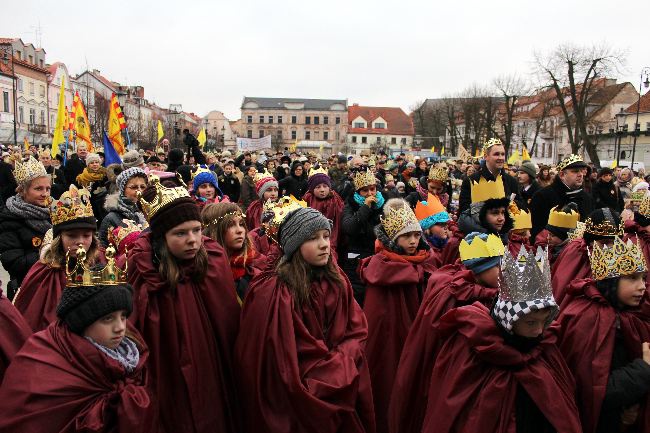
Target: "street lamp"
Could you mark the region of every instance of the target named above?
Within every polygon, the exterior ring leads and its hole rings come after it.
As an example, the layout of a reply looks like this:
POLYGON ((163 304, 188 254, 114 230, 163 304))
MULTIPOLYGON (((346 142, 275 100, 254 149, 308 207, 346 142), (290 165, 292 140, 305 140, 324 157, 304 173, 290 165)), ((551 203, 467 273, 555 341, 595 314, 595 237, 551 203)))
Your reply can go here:
POLYGON ((13 104, 14 108, 13 117, 14 141, 14 146, 17 146, 17 129, 16 118, 17 114, 16 101, 17 101, 16 94, 16 80, 13 57, 14 57, 13 45, 8 44, 0 46, 2 49, 2 56, 0 60, 6 67, 11 59, 12 81, 13 104), (9 56, 9 50, 11 50, 11 58, 9 56))
POLYGON ((221 142, 222 148, 222 152, 225 148, 225 125, 222 125, 221 131, 221 135, 222 139, 221 142))
POLYGON ((647 89, 650 85, 650 67, 645 67, 641 70, 640 79, 639 95, 638 98, 636 112, 636 116, 634 128, 634 134, 632 156, 631 167, 634 171, 634 164, 636 145, 638 135, 640 135, 639 115, 640 107, 640 101, 642 93, 644 87, 647 89), (643 80, 645 75, 645 81, 643 80))
POLYGON ((627 125, 626 125, 625 121, 626 115, 623 108, 621 108, 619 113, 616 114, 616 130, 615 141, 616 165, 618 166, 620 162, 620 156, 621 150, 620 152, 622 137, 624 134, 624 130, 627 125))

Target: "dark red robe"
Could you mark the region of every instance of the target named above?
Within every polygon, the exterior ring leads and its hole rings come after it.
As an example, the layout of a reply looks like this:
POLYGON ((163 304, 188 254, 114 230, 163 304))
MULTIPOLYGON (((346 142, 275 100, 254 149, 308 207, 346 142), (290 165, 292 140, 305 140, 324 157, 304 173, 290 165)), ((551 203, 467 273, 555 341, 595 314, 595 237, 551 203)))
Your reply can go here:
POLYGON ((57 320, 56 309, 63 291, 66 285, 66 278, 65 267, 57 268, 53 268, 39 261, 33 265, 23 281, 19 292, 15 300, 14 304, 23 316, 33 332, 37 332, 47 328, 49 324, 57 320))
POLYGON ((554 265, 551 269, 552 275, 552 284, 554 297, 559 306, 562 303, 567 289, 572 281, 580 279, 591 278, 591 268, 588 256, 587 245, 584 239, 580 238, 569 242, 557 258, 554 265))
POLYGON ((161 277, 153 260, 151 241, 151 233, 145 233, 138 239, 128 258, 128 280, 134 289, 133 301, 134 309, 129 319, 140 332, 150 348, 151 390, 159 399, 156 415, 160 417, 162 432, 239 432, 239 408, 236 398, 232 366, 232 352, 238 330, 240 309, 227 256, 222 247, 207 237, 202 238, 208 257, 207 275, 201 283, 193 283, 189 276, 195 272, 191 264, 183 263, 179 264, 182 277, 176 289, 172 290, 161 277))
POLYGON ((246 222, 248 230, 251 231, 256 228, 260 227, 261 221, 261 217, 263 210, 263 201, 258 199, 252 202, 248 207, 245 212, 246 216, 246 222))
POLYGON ((32 333, 32 331, 24 319, 11 302, 0 292, 0 384, 6 370, 15 355, 20 349, 32 333))
POLYGON ((560 433, 582 433, 575 398, 575 382, 556 344, 557 336, 547 330, 542 341, 528 353, 524 353, 505 343, 501 332, 485 306, 479 303, 451 310, 440 319, 439 330, 442 343, 433 365, 428 403, 422 433, 513 433, 517 431, 515 409, 518 389, 520 385, 551 425, 560 433))
POLYGON ((333 250, 337 251, 338 242, 341 236, 341 221, 345 204, 339 195, 335 191, 331 191, 330 196, 324 200, 318 199, 310 192, 308 192, 303 196, 303 200, 307 203, 309 207, 316 209, 333 222, 333 228, 330 237, 330 245, 333 250))
MULTIPOLYGON (((104 354, 88 340, 73 333, 62 322, 54 322, 46 329, 31 336, 10 365, 0 391, 0 432, 52 433, 101 432, 120 432, 149 433, 153 431, 155 422, 151 397, 146 387, 147 373, 144 366, 148 358, 148 348, 137 342, 140 353, 139 363, 133 372, 128 373, 120 363, 104 354)), ((135 340, 141 340, 136 332, 135 340)))
MULTIPOLYGON (((555 325, 559 334, 559 346, 576 380, 577 386, 577 400, 585 433, 592 433, 596 431, 603 401, 607 387, 614 348, 617 322, 620 328, 627 351, 633 359, 642 357, 641 349, 642 343, 650 341, 650 303, 647 292, 640 307, 635 309, 616 311, 598 290, 593 279, 584 279, 573 282, 569 287, 557 321, 555 325)), ((640 410, 636 427, 627 431, 631 433, 650 432, 650 398, 646 396, 640 410)))
POLYGON ((386 250, 380 245, 376 245, 377 253, 361 261, 359 267, 360 280, 366 285, 366 295, 363 309, 368 322, 368 336, 366 351, 371 378, 378 433, 388 432, 388 407, 402 349, 412 323, 417 313, 428 278, 436 270, 436 257, 430 250, 418 252, 417 256, 403 256, 386 250))
POLYGON ((516 258, 521 250, 523 244, 528 252, 533 251, 533 247, 530 244, 530 239, 523 236, 512 232, 510 232, 508 236, 508 249, 511 255, 516 258))
POLYGON ((271 247, 272 241, 266 233, 265 233, 263 228, 259 227, 249 231, 249 236, 252 242, 254 247, 257 252, 263 255, 268 255, 270 251, 271 247))
POLYGON ((242 311, 240 332, 237 341, 235 362, 246 427, 245 432, 252 433, 290 432, 349 433, 375 432, 375 427, 370 378, 364 351, 367 334, 367 326, 365 316, 353 297, 351 286, 340 269, 340 274, 346 283, 342 286, 323 280, 312 283, 310 300, 302 306, 295 306, 292 294, 285 284, 279 281, 273 270, 267 270, 252 281, 242 311))
POLYGON ((424 298, 404 344, 394 385, 389 412, 389 428, 390 432, 417 433, 421 431, 427 405, 431 373, 435 359, 434 355, 439 348, 440 340, 436 328, 441 317, 451 309, 471 304, 478 301, 490 308, 498 292, 498 288, 488 288, 478 284, 472 272, 460 265, 446 265, 431 275, 424 298))
POLYGON ((456 263, 460 256, 459 252, 459 248, 461 241, 465 238, 465 234, 459 230, 455 222, 450 221, 448 224, 448 227, 451 233, 448 241, 444 248, 443 247, 441 258, 442 266, 447 265, 451 265, 456 263))

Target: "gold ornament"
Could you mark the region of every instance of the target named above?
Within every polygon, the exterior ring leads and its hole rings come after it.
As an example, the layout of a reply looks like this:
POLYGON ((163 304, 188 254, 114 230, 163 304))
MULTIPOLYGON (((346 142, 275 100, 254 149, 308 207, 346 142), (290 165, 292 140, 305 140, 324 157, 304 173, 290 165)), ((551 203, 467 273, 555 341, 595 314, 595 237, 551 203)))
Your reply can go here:
POLYGON ((41 162, 36 160, 33 156, 29 156, 27 161, 16 160, 15 164, 14 173, 14 177, 19 186, 24 183, 39 177, 49 176, 48 175, 45 168, 41 162))
POLYGON ((568 238, 571 242, 572 241, 576 239, 582 239, 585 231, 586 226, 587 225, 583 222, 578 221, 576 224, 576 228, 569 233, 568 238))
POLYGON ((643 193, 642 191, 643 197, 640 204, 638 212, 647 218, 650 218, 650 195, 646 192, 648 191, 644 191, 643 193))
POLYGON ((478 236, 475 236, 472 240, 470 245, 464 238, 460 244, 459 249, 461 261, 479 258, 496 257, 503 256, 505 249, 503 244, 500 238, 493 234, 489 234, 486 242, 478 236))
POLYGON ((80 244, 76 253, 76 262, 70 270, 71 258, 68 251, 66 254, 66 285, 70 287, 102 285, 117 285, 126 283, 127 269, 121 270, 115 263, 115 249, 111 244, 106 248, 105 255, 107 262, 103 268, 95 270, 91 270, 86 262, 87 257, 86 252, 80 244))
POLYGON ((254 183, 256 184, 262 180, 265 179, 270 178, 274 180, 275 180, 274 176, 265 169, 263 172, 257 172, 253 178, 254 183))
POLYGON ((596 242, 591 252, 588 249, 593 279, 600 280, 624 276, 647 271, 647 267, 644 256, 638 243, 634 243, 630 240, 623 242, 620 237, 615 237, 613 247, 604 246, 601 248, 596 242))
POLYGON ((483 202, 489 199, 498 199, 505 198, 505 191, 502 177, 499 173, 495 181, 489 181, 481 176, 479 182, 471 181, 471 203, 478 203, 483 202))
POLYGON ((491 138, 491 139, 484 143, 482 150, 484 155, 487 155, 488 152, 490 147, 497 145, 501 146, 503 145, 502 141, 498 138, 491 138))
POLYGON ((403 201, 402 205, 398 208, 388 207, 386 215, 381 217, 381 223, 385 231, 389 238, 393 239, 403 230, 410 226, 416 226, 420 229, 419 221, 407 202, 403 201))
POLYGON ((363 170, 355 173, 353 177, 353 181, 356 192, 360 189, 365 187, 375 185, 376 187, 377 182, 374 175, 371 171, 367 170, 363 170))
POLYGON ((428 176, 428 180, 437 181, 443 183, 447 182, 449 178, 448 170, 445 165, 440 165, 438 166, 432 166, 429 172, 428 176))
POLYGON ((578 162, 582 162, 584 163, 583 159, 579 156, 575 154, 570 154, 561 161, 560 162, 557 166, 558 171, 562 171, 563 170, 568 166, 574 163, 578 162))
POLYGON ((50 206, 50 213, 52 224, 56 226, 66 222, 81 218, 94 217, 93 211, 90 199, 91 197, 90 193, 84 188, 78 189, 73 183, 67 191, 62 194, 58 200, 53 200, 50 206))
POLYGON ((144 215, 149 222, 160 210, 174 201, 181 198, 189 197, 189 193, 185 187, 178 187, 168 188, 162 185, 158 176, 154 175, 149 175, 149 185, 154 187, 156 190, 156 194, 150 202, 145 199, 140 191, 138 191, 138 199, 141 205, 144 215))
POLYGON ((325 169, 321 166, 320 166, 317 168, 312 167, 309 172, 308 177, 308 179, 312 177, 317 174, 323 174, 329 176, 327 170, 325 169))
POLYGON ((619 236, 623 236, 624 232, 624 224, 622 220, 620 224, 617 228, 609 220, 605 220, 598 224, 594 224, 590 217, 585 222, 585 228, 583 232, 598 236, 613 237, 619 236))
POLYGON ((306 201, 298 200, 292 195, 289 197, 281 197, 276 203, 269 200, 263 205, 263 214, 262 218, 265 222, 263 224, 266 232, 271 239, 277 243, 278 241, 278 234, 280 226, 288 214, 298 209, 308 207, 306 201))

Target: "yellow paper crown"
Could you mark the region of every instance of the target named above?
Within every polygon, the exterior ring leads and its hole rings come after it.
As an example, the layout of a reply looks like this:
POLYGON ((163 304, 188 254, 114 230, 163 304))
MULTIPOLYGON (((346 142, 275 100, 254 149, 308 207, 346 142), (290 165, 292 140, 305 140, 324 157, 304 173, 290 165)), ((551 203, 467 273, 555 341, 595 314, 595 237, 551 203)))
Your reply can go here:
POLYGON ((50 211, 51 221, 54 226, 70 221, 82 218, 94 217, 92 206, 90 201, 91 195, 85 188, 78 189, 74 184, 71 184, 68 191, 63 193, 58 200, 54 200, 50 205, 50 211))
POLYGON ((329 176, 327 170, 325 169, 321 166, 320 166, 317 168, 312 167, 309 172, 308 177, 308 179, 312 177, 317 174, 323 174, 329 176))
POLYGON ((562 171, 563 170, 568 166, 574 163, 579 162, 583 162, 583 159, 579 156, 575 154, 570 154, 561 161, 560 162, 557 166, 558 171, 562 171))
POLYGON ((639 213, 647 218, 650 218, 650 195, 646 192, 644 192, 644 195, 639 206, 639 213))
POLYGON ((429 194, 426 203, 418 201, 418 202, 415 208, 415 215, 419 222, 430 216, 432 216, 441 212, 446 211, 445 207, 443 206, 438 197, 430 193, 429 194))
POLYGON ((263 207, 263 215, 264 225, 266 232, 273 241, 278 242, 278 234, 280 226, 288 214, 298 209, 307 207, 307 203, 301 200, 297 200, 292 194, 290 197, 281 197, 277 202, 267 201, 263 207))
POLYGON ((495 145, 503 145, 502 141, 498 138, 491 138, 491 139, 484 143, 482 150, 483 150, 484 155, 487 155, 489 148, 495 145))
POLYGON ((471 181, 471 202, 476 203, 483 202, 489 199, 496 199, 505 198, 505 191, 502 177, 499 173, 495 181, 489 181, 481 176, 479 182, 471 181))
POLYGON ((275 179, 274 176, 265 169, 263 172, 257 172, 253 178, 254 183, 258 184, 257 183, 264 179, 271 178, 275 179))
POLYGON ((531 214, 525 211, 526 210, 519 209, 514 201, 509 204, 509 211, 510 215, 514 222, 513 229, 518 230, 524 230, 532 228, 532 223, 531 214))
POLYGON ((362 188, 373 185, 376 185, 376 180, 374 175, 371 171, 367 170, 362 170, 355 173, 353 177, 353 181, 355 188, 357 191, 362 188))
POLYGON ((432 180, 437 181, 444 183, 449 179, 448 171, 447 167, 443 165, 437 166, 432 166, 429 172, 428 180, 432 180))
POLYGON ((604 246, 601 248, 596 242, 593 248, 589 255, 593 279, 600 280, 624 276, 647 271, 647 267, 643 253, 638 244, 631 241, 623 242, 620 237, 615 237, 613 247, 604 246))
POLYGON ((549 215, 548 225, 567 229, 571 230, 576 228, 578 222, 580 217, 579 213, 571 209, 570 213, 565 212, 561 210, 556 206, 551 211, 549 215))
POLYGON ((470 245, 464 238, 460 244, 459 249, 461 261, 463 261, 480 258, 494 257, 498 257, 503 255, 505 251, 504 245, 499 237, 493 234, 489 234, 486 242, 477 235, 472 240, 470 245))
POLYGON ((83 286, 106 285, 116 285, 126 283, 127 269, 125 264, 125 270, 121 270, 115 263, 115 248, 110 244, 105 251, 105 255, 107 262, 103 268, 91 270, 86 262, 87 257, 86 252, 81 245, 77 248, 76 261, 73 268, 69 269, 72 258, 66 252, 66 285, 70 287, 83 286))
POLYGON ((149 175, 149 186, 153 186, 156 190, 156 194, 150 202, 145 199, 140 191, 138 191, 138 198, 144 214, 149 222, 160 210, 174 201, 181 198, 189 197, 189 194, 186 188, 180 187, 167 188, 160 183, 160 178, 155 175, 149 175))
POLYGON ((15 164, 14 173, 14 177, 16 181, 19 185, 39 177, 48 176, 45 168, 41 162, 36 160, 33 156, 29 156, 29 158, 24 162, 20 160, 16 160, 15 164))
POLYGON ((408 203, 400 199, 397 199, 403 202, 399 207, 392 207, 388 203, 384 206, 385 214, 381 218, 381 223, 385 231, 389 238, 393 239, 405 229, 411 227, 415 229, 411 231, 421 231, 418 219, 408 204, 408 203))

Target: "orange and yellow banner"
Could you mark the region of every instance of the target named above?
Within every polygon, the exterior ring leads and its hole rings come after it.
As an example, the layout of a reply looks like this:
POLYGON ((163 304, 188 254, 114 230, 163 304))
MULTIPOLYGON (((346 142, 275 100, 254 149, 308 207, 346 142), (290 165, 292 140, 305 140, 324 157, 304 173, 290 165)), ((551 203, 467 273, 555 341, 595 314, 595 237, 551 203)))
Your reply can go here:
POLYGON ((108 125, 108 135, 110 140, 119 156, 125 154, 125 143, 122 134, 122 130, 126 128, 126 122, 118 101, 117 97, 114 93, 111 98, 108 125))

